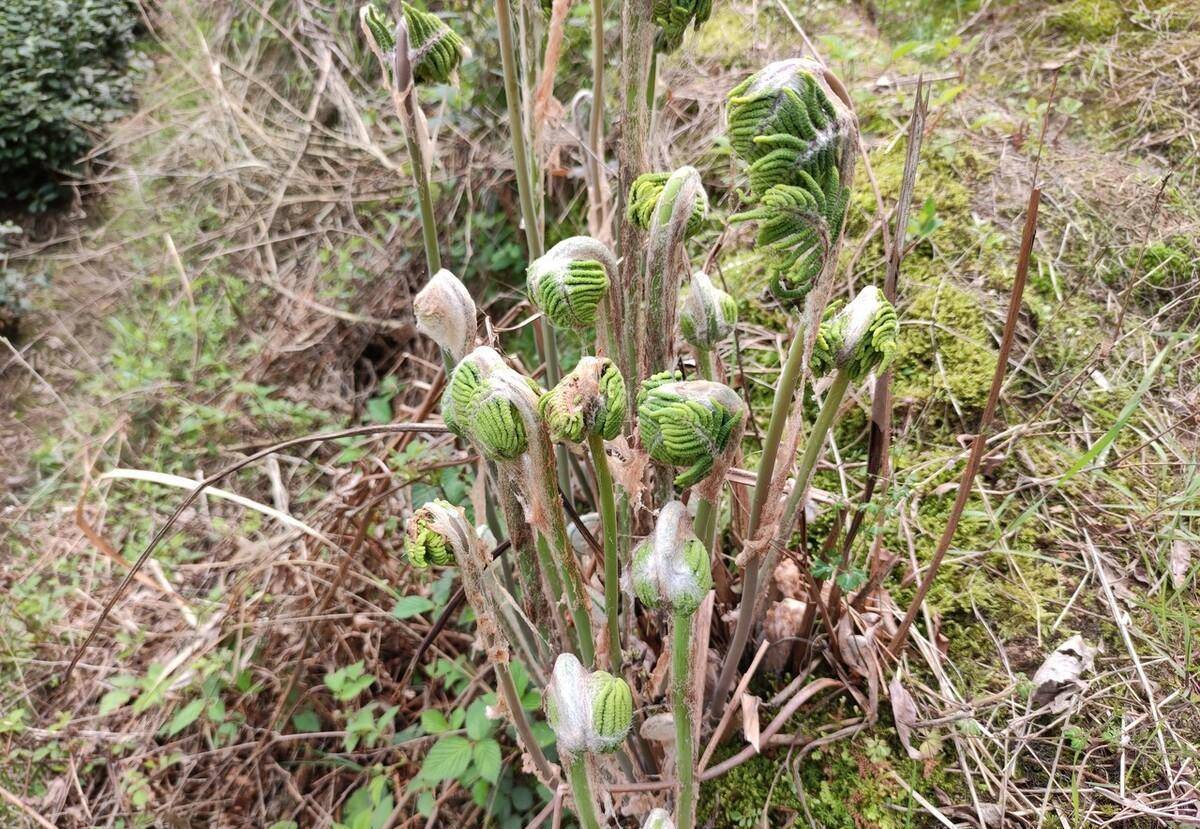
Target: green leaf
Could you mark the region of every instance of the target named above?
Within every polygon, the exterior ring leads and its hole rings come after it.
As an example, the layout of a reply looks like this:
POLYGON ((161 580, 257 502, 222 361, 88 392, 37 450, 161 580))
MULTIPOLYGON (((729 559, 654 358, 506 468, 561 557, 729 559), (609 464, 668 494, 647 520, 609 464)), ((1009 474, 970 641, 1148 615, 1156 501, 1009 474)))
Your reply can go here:
POLYGON ((392 397, 389 395, 376 397, 369 399, 366 405, 365 410, 367 420, 374 423, 389 423, 392 419, 393 415, 391 403, 392 397))
POLYGON ((472 747, 470 742, 462 736, 443 736, 432 746, 422 765, 421 776, 427 780, 439 782, 456 778, 466 770, 472 758, 472 747))
POLYGON ((431 734, 439 734, 451 730, 448 722, 440 710, 430 709, 422 712, 420 716, 421 725, 425 732, 431 734))
POLYGON ((292 718, 292 724, 295 731, 299 733, 311 733, 319 731, 321 727, 320 718, 311 708, 306 708, 294 714, 292 718))
POLYGON ((414 596, 404 596, 398 599, 392 611, 394 617, 401 620, 411 618, 434 608, 434 603, 426 597, 413 595, 414 596))
POLYGON ((174 736, 194 722, 204 710, 206 700, 201 698, 192 701, 177 712, 167 727, 165 732, 168 737, 174 736))
POLYGON ((513 786, 509 794, 513 808, 522 812, 528 810, 533 804, 533 793, 528 787, 520 785, 513 786))
POLYGON ((467 736, 473 741, 481 740, 493 732, 494 722, 487 716, 485 704, 480 700, 475 700, 468 709, 466 716, 466 724, 467 736))
POLYGON ((424 817, 429 818, 433 813, 434 806, 436 801, 434 795, 431 791, 425 790, 419 795, 417 801, 417 811, 424 817))
POLYGON ((98 712, 100 716, 104 716, 116 710, 126 704, 131 697, 131 693, 125 690, 116 689, 106 692, 101 699, 98 712))
POLYGON ((272 824, 268 829, 298 829, 298 825, 295 821, 286 820, 284 821, 278 821, 272 824))
POLYGON ((473 750, 473 757, 476 768, 482 778, 494 784, 498 781, 502 763, 500 746, 494 739, 488 738, 477 743, 473 750))

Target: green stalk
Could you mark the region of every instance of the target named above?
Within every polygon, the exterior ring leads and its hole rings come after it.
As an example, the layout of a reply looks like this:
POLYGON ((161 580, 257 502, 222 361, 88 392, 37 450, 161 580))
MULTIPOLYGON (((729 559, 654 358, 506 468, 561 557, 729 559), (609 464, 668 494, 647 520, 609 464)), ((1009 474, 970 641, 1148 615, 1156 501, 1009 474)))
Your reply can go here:
MULTIPOLYGON (((564 594, 563 581, 560 573, 561 565, 556 561, 550 545, 544 535, 538 532, 536 544, 537 553, 541 572, 545 574, 551 595, 552 604, 551 613, 559 613, 558 605, 564 601, 564 594)), ((578 639, 578 631, 573 631, 567 635, 567 640, 566 644, 573 653, 580 654, 580 647, 578 639)), ((570 607, 571 603, 569 598, 565 599, 570 607)))
POLYGON ((716 377, 716 364, 714 351, 710 349, 704 348, 696 347, 697 359, 697 368, 702 379, 709 381, 715 381, 716 377))
MULTIPOLYGON (((417 186, 423 236, 423 243, 430 277, 442 268, 438 243, 436 216, 434 211, 431 187, 422 151, 413 134, 415 128, 415 113, 407 111, 400 114, 405 124, 405 141, 417 186)), ((415 106, 416 86, 402 100, 400 105, 407 109, 415 106)))
POLYGON ((519 696, 507 662, 496 662, 495 669, 498 680, 498 689, 511 716, 522 747, 532 760, 538 775, 544 784, 549 785, 558 777, 556 770, 546 757, 533 733, 532 728, 519 696))
POLYGON ((689 699, 692 676, 691 663, 692 615, 675 614, 673 621, 672 664, 672 702, 676 736, 677 762, 679 785, 676 807, 676 829, 693 829, 695 821, 695 754, 693 742, 693 725, 689 699))
MULTIPOLYGON (((795 390, 800 380, 806 336, 801 324, 795 332, 775 391, 770 419, 763 444, 763 453, 758 467, 746 537, 748 541, 754 538, 769 491, 777 459, 780 441, 795 390)), ((753 613, 745 608, 753 606, 757 594, 760 566, 759 558, 755 558, 745 567, 738 615, 735 630, 712 696, 713 716, 719 720, 724 710, 726 698, 753 626, 753 613)))
POLYGON ((586 593, 579 567, 568 537, 561 507, 554 510, 550 518, 554 535, 554 544, 559 557, 565 583, 568 608, 574 622, 580 659, 586 666, 594 666, 595 658, 593 637, 586 593))
POLYGON ((592 101, 589 128, 589 139, 590 155, 588 162, 592 172, 592 178, 595 189, 594 200, 599 210, 599 215, 603 217, 603 206, 602 202, 604 166, 603 155, 604 79, 605 56, 604 47, 604 0, 592 0, 592 30, 593 52, 592 81, 592 101))
POLYGON ((587 439, 596 474, 599 504, 603 530, 605 607, 609 644, 610 672, 617 676, 622 676, 622 656, 619 617, 620 600, 616 513, 613 481, 607 461, 602 438, 590 432, 587 439))
POLYGON ((649 69, 647 77, 645 93, 646 105, 648 113, 648 119, 652 125, 653 120, 656 92, 657 70, 657 50, 652 50, 650 58, 649 69))
POLYGON ((710 537, 715 535, 715 531, 717 512, 716 505, 707 499, 701 499, 698 504, 694 524, 696 534, 705 544, 706 548, 712 553, 712 541, 710 537))
POLYGON ((598 817, 594 799, 587 773, 584 755, 581 754, 572 759, 569 768, 569 779, 575 803, 576 815, 583 829, 601 829, 602 825, 598 817))
MULTIPOLYGON (((521 113, 517 70, 509 5, 509 0, 496 0, 495 4, 506 99, 520 207, 530 262, 545 254, 541 228, 541 215, 534 204, 534 185, 525 133, 525 121, 521 113)), ((553 328, 543 316, 538 322, 538 335, 536 339, 541 358, 546 366, 546 381, 549 386, 556 385, 561 376, 553 328)), ((558 446, 555 451, 558 483, 564 492, 570 492, 570 477, 565 447, 558 446)))
POLYGON ((779 529, 780 538, 789 535, 799 509, 808 491, 811 477, 827 436, 850 382, 850 372, 844 369, 838 369, 808 438, 793 488, 786 503, 779 529))

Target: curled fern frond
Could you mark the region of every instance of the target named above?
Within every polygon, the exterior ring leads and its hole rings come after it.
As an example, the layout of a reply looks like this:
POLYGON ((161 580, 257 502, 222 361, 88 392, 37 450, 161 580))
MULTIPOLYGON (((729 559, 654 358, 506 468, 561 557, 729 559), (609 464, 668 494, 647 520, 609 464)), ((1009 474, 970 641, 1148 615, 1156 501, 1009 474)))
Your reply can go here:
POLYGON ((710 350, 730 334, 737 322, 737 303, 728 293, 714 286, 711 280, 702 270, 693 274, 688 292, 682 303, 682 309, 679 320, 681 333, 686 341, 698 348, 710 350))
POLYGON ((632 692, 625 680, 603 671, 588 672, 574 655, 565 652, 557 657, 544 697, 544 707, 549 724, 555 733, 557 750, 565 758, 573 758, 585 752, 607 753, 616 750, 626 737, 632 725, 632 692))
MULTIPOLYGON (((409 40, 408 55, 414 78, 418 83, 445 83, 450 81, 462 58, 465 46, 463 39, 436 15, 403 2, 402 7, 409 40)), ((373 41, 380 54, 386 55, 395 49, 394 23, 385 12, 373 3, 369 3, 360 9, 360 18, 364 29, 373 41)))
POLYGON ((725 457, 725 453, 735 448, 733 437, 739 435, 747 414, 746 405, 740 396, 726 385, 707 381, 680 381, 658 384, 639 393, 638 423, 641 440, 651 458, 666 465, 686 468, 674 479, 677 486, 688 487, 704 479, 725 457))
POLYGON ((729 139, 736 153, 747 163, 751 198, 756 207, 732 217, 732 221, 759 221, 758 245, 768 250, 772 291, 783 304, 801 304, 831 260, 842 228, 849 199, 849 180, 853 169, 854 116, 827 90, 823 67, 809 60, 795 59, 772 63, 731 90, 727 118, 729 139))
POLYGON ((820 376, 834 368, 846 370, 853 381, 861 380, 873 371, 883 371, 890 365, 897 351, 899 325, 895 309, 876 286, 867 286, 847 305, 826 316, 819 329, 811 360, 814 376, 820 376))
POLYGON ((617 366, 609 359, 586 356, 581 358, 575 368, 539 400, 539 411, 548 428, 551 440, 582 443, 588 435, 596 435, 606 440, 612 440, 620 433, 626 404, 626 384, 617 366))
POLYGON ((417 569, 424 569, 430 565, 447 566, 455 564, 457 556, 467 552, 472 531, 461 508, 442 500, 435 500, 427 503, 413 513, 407 524, 404 548, 405 555, 410 564, 417 569))
POLYGON ((631 573, 634 588, 639 600, 648 607, 666 610, 676 614, 687 615, 694 613, 712 585, 712 578, 708 551, 704 544, 695 534, 685 508, 680 501, 670 501, 660 509, 653 534, 644 539, 634 551, 631 573))
MULTIPOLYGON (((634 225, 644 231, 650 229, 664 192, 675 173, 667 172, 652 172, 639 175, 631 185, 626 213, 628 220, 634 225)), ((707 217, 708 205, 707 196, 703 188, 697 188, 692 211, 687 220, 685 235, 690 237, 702 228, 707 217)), ((673 197, 668 192, 668 198, 673 197)))
POLYGON ((465 43, 462 38, 442 20, 432 13, 423 11, 407 3, 403 3, 402 7, 409 33, 409 57, 417 83, 448 83, 461 62, 465 43))
POLYGON ((597 309, 616 273, 616 258, 603 243, 589 237, 578 236, 569 238, 557 244, 529 266, 527 273, 527 288, 530 299, 556 327, 575 329, 585 328, 595 322, 597 309))
POLYGON ((654 0, 652 11, 653 20, 658 27, 655 39, 655 50, 661 53, 669 53, 679 49, 687 28, 690 24, 696 29, 710 18, 713 0, 654 0))
POLYGON ((484 455, 493 460, 510 460, 522 454, 529 445, 519 401, 514 400, 507 385, 494 383, 474 357, 483 349, 478 349, 465 358, 455 367, 443 398, 442 418, 451 432, 476 444, 484 455))

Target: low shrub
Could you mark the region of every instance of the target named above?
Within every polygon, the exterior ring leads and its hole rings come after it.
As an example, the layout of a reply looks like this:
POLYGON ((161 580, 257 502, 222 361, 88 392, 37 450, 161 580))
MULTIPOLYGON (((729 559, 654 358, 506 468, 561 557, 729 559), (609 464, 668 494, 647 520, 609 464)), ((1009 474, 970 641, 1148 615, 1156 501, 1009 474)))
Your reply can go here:
POLYGON ((0 118, 0 201, 38 213, 60 198, 62 176, 74 173, 80 157, 91 147, 97 128, 114 119, 132 99, 135 31, 139 18, 131 0, 6 0, 0 6, 0 118))

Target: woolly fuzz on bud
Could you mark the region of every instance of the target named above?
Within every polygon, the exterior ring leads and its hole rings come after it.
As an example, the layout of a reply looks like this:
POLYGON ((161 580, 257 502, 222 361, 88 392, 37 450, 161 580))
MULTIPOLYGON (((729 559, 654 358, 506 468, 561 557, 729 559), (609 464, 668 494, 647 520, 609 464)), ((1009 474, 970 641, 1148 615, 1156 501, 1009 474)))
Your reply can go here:
POLYGON ((456 362, 460 361, 472 347, 476 332, 476 305, 463 283, 450 270, 442 269, 437 272, 414 298, 413 309, 419 331, 432 339, 456 362))
POLYGON ((648 814, 642 826, 642 829, 675 829, 675 826, 668 812, 660 808, 656 808, 648 814))
POLYGON ((899 324, 894 307, 876 286, 865 286, 850 303, 839 309, 831 307, 826 319, 820 325, 812 356, 812 369, 815 376, 820 376, 835 368, 846 370, 854 381, 861 380, 871 372, 886 370, 894 358, 898 347, 899 324))
POLYGON ((702 271, 696 271, 692 276, 690 288, 683 302, 679 323, 684 340, 699 349, 711 350, 731 333, 737 322, 737 303, 728 293, 714 286, 709 277, 702 271))
POLYGON ((556 327, 574 329, 584 328, 594 323, 598 306, 616 275, 617 265, 615 255, 602 243, 589 237, 575 236, 558 243, 529 266, 527 273, 527 289, 530 300, 556 327))
POLYGON ((683 504, 677 500, 663 505, 656 522, 654 533, 642 541, 634 552, 632 568, 632 581, 639 600, 649 607, 667 610, 679 615, 692 615, 712 586, 711 570, 707 549, 694 533, 691 521, 683 504))
POLYGON ((544 705, 548 721, 555 733, 559 754, 570 759, 584 752, 607 753, 616 750, 624 740, 632 726, 633 710, 632 692, 625 680, 603 671, 587 672, 574 654, 564 653, 556 659, 550 682, 546 688, 544 705))
POLYGON ((433 500, 414 511, 408 522, 404 544, 404 553, 410 564, 417 569, 424 569, 430 565, 447 566, 455 563, 457 556, 467 553, 472 531, 461 508, 442 500, 433 500))
POLYGON ((581 443, 590 435, 597 435, 606 440, 612 440, 620 433, 627 398, 625 381, 617 366, 610 359, 585 356, 555 387, 542 396, 539 402, 539 411, 548 428, 551 439, 557 442, 581 443))

